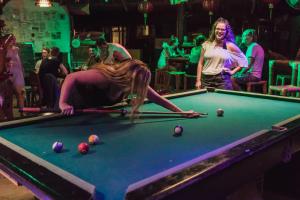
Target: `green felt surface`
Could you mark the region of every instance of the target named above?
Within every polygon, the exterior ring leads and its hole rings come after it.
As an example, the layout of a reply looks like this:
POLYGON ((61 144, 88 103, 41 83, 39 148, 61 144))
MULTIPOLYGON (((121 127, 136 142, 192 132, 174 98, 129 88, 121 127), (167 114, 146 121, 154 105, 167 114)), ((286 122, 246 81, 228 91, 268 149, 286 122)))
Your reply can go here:
MULTIPOLYGON (((0 136, 40 157, 96 186, 97 190, 97 199, 123 199, 128 185, 168 169, 243 138, 263 129, 270 129, 272 125, 299 114, 300 110, 299 103, 281 101, 218 93, 207 93, 172 99, 174 103, 186 110, 192 110, 209 113, 208 117, 195 119, 177 118, 160 118, 152 116, 144 116, 132 123, 128 118, 115 115, 108 116, 86 115, 41 122, 19 127, 4 129, 0 131, 0 136), (82 155, 77 152, 77 146, 80 142, 87 141, 89 134, 99 134, 102 143, 92 147, 87 155, 82 155), (52 143, 58 140, 65 144, 65 151, 59 154, 52 152, 52 143), (182 137, 172 137, 173 130, 176 125, 183 125, 184 131, 182 137), (216 112, 221 107, 224 111, 224 117, 217 117, 216 112)), ((142 110, 167 111, 157 105, 150 103, 143 106, 142 110)))

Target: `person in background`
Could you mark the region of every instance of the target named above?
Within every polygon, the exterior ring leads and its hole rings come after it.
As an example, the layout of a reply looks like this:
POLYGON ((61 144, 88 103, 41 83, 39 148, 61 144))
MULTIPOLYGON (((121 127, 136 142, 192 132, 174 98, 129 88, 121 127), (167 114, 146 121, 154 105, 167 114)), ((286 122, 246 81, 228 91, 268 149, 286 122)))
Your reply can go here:
POLYGON ((247 67, 242 69, 237 75, 232 78, 233 89, 236 90, 241 90, 241 85, 244 85, 249 82, 257 82, 261 80, 263 67, 264 63, 264 51, 262 47, 256 42, 257 40, 257 35, 255 30, 253 29, 247 29, 243 32, 242 43, 244 43, 247 47, 246 56, 248 60, 248 65, 247 67))
POLYGON ((100 37, 96 42, 96 44, 99 50, 99 62, 101 62, 105 64, 113 64, 121 62, 128 59, 132 59, 131 55, 130 54, 126 49, 126 48, 119 44, 115 43, 108 43, 105 39, 104 37, 100 37))
POLYGON ((96 46, 90 46, 88 50, 89 58, 88 58, 86 66, 89 68, 95 64, 99 62, 99 52, 97 50, 96 46))
POLYGON ((209 87, 232 90, 231 76, 243 67, 247 67, 248 65, 247 58, 238 47, 235 43, 234 36, 229 23, 226 19, 222 18, 218 18, 212 27, 211 32, 207 41, 203 43, 200 57, 197 69, 197 77, 195 85, 197 89, 209 87))
POLYGON ((25 88, 24 71, 19 54, 19 49, 16 45, 16 39, 14 35, 10 34, 8 34, 6 39, 6 43, 8 44, 7 48, 6 57, 10 58, 12 63, 12 66, 11 66, 9 71, 12 75, 11 79, 16 97, 17 97, 18 107, 20 108, 24 107, 25 97, 25 88))
POLYGON ((240 49, 243 53, 246 53, 247 47, 242 41, 242 35, 236 35, 235 38, 235 42, 236 44, 240 49))
POLYGON ((60 52, 59 48, 55 47, 52 47, 50 51, 50 56, 46 59, 43 60, 39 71, 39 76, 41 83, 42 88, 44 97, 43 100, 45 105, 49 108, 54 108, 58 106, 59 91, 60 91, 58 83, 58 78, 60 74, 64 75, 65 77, 68 73, 68 71, 66 68, 63 64, 61 59, 59 58, 60 52))
POLYGON ((14 91, 14 87, 12 83, 13 78, 12 75, 11 73, 10 75, 10 70, 11 70, 14 64, 12 60, 12 59, 7 57, 6 59, 5 57, 5 66, 4 71, 1 76, 5 76, 3 80, 0 80, 0 122, 3 121, 11 120, 14 118, 13 113, 13 99, 12 99, 14 91))
MULTIPOLYGON (((64 115, 70 115, 74 113, 74 109, 79 108, 98 107, 108 105, 113 105, 120 102, 125 98, 132 95, 131 106, 131 116, 135 117, 140 106, 143 104, 146 97, 150 100, 174 112, 183 112, 183 110, 165 98, 161 96, 150 87, 149 85, 151 77, 151 73, 146 64, 139 60, 130 59, 113 65, 108 65, 101 63, 96 64, 90 69, 86 71, 79 71, 68 75, 63 83, 59 103, 59 107, 64 115)), ((181 114, 186 117, 195 117, 200 115, 190 110, 188 113, 181 114)))
POLYGON ((44 59, 48 58, 50 51, 50 49, 48 48, 43 48, 42 50, 41 59, 36 62, 35 69, 35 71, 38 75, 40 68, 41 64, 44 59))
POLYGON ((196 75, 197 73, 197 67, 200 57, 202 48, 202 44, 206 39, 206 37, 204 35, 200 34, 194 40, 194 46, 191 50, 191 52, 189 56, 189 64, 187 70, 186 68, 186 73, 190 75, 196 75))
POLYGON ((160 54, 160 56, 158 60, 157 67, 158 69, 162 69, 166 68, 167 64, 167 61, 170 56, 170 49, 169 51, 170 47, 169 44, 167 42, 163 42, 162 45, 162 50, 160 54))
POLYGON ((169 43, 164 42, 162 45, 162 50, 160 56, 158 60, 157 67, 159 69, 169 70, 173 68, 172 66, 168 66, 168 59, 171 57, 178 57, 184 54, 183 53, 180 49, 179 46, 179 41, 177 37, 171 37, 169 43))
MULTIPOLYGON (((194 38, 194 44, 189 55, 189 61, 185 68, 186 75, 189 76, 196 76, 197 74, 197 68, 200 57, 201 52, 202 48, 202 44, 206 39, 207 38, 203 35, 201 34, 194 38)), ((188 79, 187 80, 187 88, 192 89, 190 88, 194 88, 195 83, 195 79, 190 79, 192 78, 188 79)))

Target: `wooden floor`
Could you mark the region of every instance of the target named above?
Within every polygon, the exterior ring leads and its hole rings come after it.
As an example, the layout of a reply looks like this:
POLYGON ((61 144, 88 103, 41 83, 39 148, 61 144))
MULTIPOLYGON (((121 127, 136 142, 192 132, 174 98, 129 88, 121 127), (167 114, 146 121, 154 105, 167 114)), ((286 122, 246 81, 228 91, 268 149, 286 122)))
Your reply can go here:
POLYGON ((10 181, 2 175, 0 173, 0 200, 36 200, 36 199, 32 193, 24 187, 22 186, 17 186, 15 185, 10 181))
MULTIPOLYGON (((31 192, 24 187, 22 186, 18 186, 14 184, 9 180, 2 175, 0 173, 0 200, 37 200, 31 192)), ((297 198, 292 198, 282 195, 271 192, 268 192, 266 190, 262 198, 249 198, 246 200, 297 200, 297 198)), ((240 199, 238 200, 242 200, 244 199, 240 199)), ((251 196, 250 194, 249 197, 251 196)))

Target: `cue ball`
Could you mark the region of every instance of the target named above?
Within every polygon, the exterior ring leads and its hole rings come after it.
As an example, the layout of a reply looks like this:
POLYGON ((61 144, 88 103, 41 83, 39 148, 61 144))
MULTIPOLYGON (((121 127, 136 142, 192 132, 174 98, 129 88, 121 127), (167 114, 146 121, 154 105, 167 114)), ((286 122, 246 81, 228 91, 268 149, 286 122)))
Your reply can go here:
POLYGON ((101 143, 100 142, 100 140, 98 136, 94 134, 93 134, 89 136, 88 140, 89 144, 94 145, 101 143))
POLYGON ((177 137, 182 135, 183 129, 183 127, 179 125, 177 125, 176 127, 175 125, 173 136, 177 137))
POLYGON ((88 153, 89 149, 89 145, 87 143, 83 142, 78 145, 78 150, 81 154, 85 154, 88 153))
POLYGON ((121 109, 120 115, 122 116, 126 116, 128 113, 129 112, 125 109, 121 109))
POLYGON ((58 153, 62 152, 63 148, 63 144, 64 143, 57 141, 53 143, 52 148, 54 152, 58 153))
POLYGON ((224 114, 224 110, 220 108, 218 109, 217 110, 217 116, 223 116, 224 114))

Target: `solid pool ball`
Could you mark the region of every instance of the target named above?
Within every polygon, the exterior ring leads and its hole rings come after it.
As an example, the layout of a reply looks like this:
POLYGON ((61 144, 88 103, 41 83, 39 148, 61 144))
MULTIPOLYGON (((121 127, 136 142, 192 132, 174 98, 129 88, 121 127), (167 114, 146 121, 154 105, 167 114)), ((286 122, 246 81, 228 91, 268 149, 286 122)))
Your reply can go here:
POLYGON ((52 148, 54 152, 58 153, 62 152, 63 148, 63 144, 64 143, 57 141, 53 143, 52 148))
POLYGON ((89 149, 89 145, 87 143, 83 142, 78 145, 78 150, 81 154, 85 154, 88 153, 89 149))
POLYGON ((99 144, 100 140, 98 136, 94 134, 92 135, 90 135, 88 139, 89 144, 93 145, 98 144, 99 144))
POLYGON ((129 112, 125 109, 121 109, 121 113, 120 111, 121 116, 126 116, 128 113, 129 112))
POLYGON ((218 109, 217 110, 217 116, 223 116, 224 114, 224 110, 220 108, 218 109))
POLYGON ((174 131, 173 136, 178 137, 176 136, 181 136, 183 131, 183 127, 179 125, 177 125, 174 129, 174 131))

